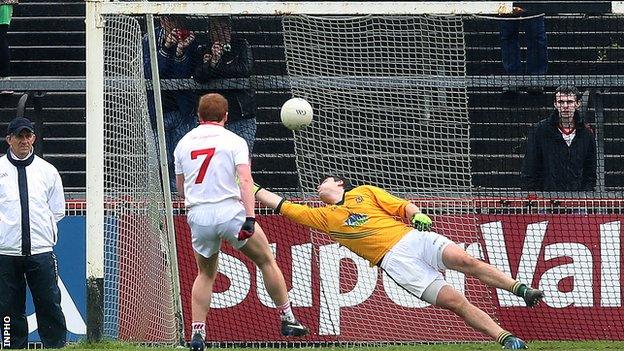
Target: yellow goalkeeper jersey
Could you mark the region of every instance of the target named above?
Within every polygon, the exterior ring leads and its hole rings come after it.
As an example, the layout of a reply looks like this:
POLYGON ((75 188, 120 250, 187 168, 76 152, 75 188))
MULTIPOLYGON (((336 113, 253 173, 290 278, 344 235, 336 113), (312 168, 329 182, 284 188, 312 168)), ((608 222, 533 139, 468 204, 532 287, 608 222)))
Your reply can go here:
POLYGON ((343 203, 316 208, 285 201, 280 208, 281 214, 298 223, 321 231, 328 234, 334 240, 370 262, 371 266, 375 266, 391 248, 412 228, 396 217, 405 218, 408 201, 394 196, 380 188, 366 185, 357 187, 345 193, 343 203))

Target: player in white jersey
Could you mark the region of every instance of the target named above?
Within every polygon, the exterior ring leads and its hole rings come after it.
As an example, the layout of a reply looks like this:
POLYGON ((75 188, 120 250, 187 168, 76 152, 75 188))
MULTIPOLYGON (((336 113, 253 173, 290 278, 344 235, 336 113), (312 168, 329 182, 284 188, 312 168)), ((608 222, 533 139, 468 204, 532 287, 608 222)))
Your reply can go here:
POLYGON ((292 312, 284 278, 269 247, 266 236, 255 220, 255 203, 249 153, 245 140, 223 127, 227 120, 228 102, 223 96, 214 93, 201 96, 198 106, 198 114, 200 125, 185 135, 180 141, 174 150, 176 181, 179 194, 184 197, 187 210, 187 220, 191 230, 192 244, 199 270, 192 288, 192 331, 191 350, 199 351, 204 349, 206 315, 209 309, 213 284, 216 277, 218 257, 221 241, 225 240, 252 260, 262 272, 264 283, 270 296, 280 312, 281 322, 281 333, 285 336, 306 336, 310 331, 298 322, 292 312))

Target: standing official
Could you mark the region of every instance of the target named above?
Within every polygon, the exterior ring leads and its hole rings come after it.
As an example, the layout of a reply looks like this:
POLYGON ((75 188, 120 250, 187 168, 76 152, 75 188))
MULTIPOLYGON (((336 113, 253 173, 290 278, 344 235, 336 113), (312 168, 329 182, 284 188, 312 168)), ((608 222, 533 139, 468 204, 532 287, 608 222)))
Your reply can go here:
POLYGON ((25 312, 26 284, 32 293, 36 314, 39 334, 45 348, 60 348, 66 345, 66 321, 61 309, 61 295, 58 285, 57 263, 53 248, 57 240, 57 222, 64 217, 65 201, 61 178, 56 168, 33 153, 33 144, 36 138, 32 122, 25 118, 14 118, 8 126, 6 140, 10 147, 5 156, 0 157, 0 317, 3 321, 4 332, 9 331, 8 336, 3 333, 2 348, 27 348, 28 328, 25 312))

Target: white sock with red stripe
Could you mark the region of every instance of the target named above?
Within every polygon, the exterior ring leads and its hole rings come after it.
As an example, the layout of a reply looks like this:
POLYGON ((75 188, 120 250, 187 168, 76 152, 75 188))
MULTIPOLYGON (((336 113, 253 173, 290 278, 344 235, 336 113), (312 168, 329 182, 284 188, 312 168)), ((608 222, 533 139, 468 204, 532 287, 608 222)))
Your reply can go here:
POLYGON ((280 306, 277 306, 277 308, 280 313, 280 317, 282 321, 295 322, 296 322, 296 319, 294 315, 292 310, 290 301, 288 300, 287 299, 286 303, 280 306))
POLYGON ((205 322, 193 322, 192 325, 192 335, 195 335, 196 333, 200 333, 205 340, 206 333, 205 328, 205 322))

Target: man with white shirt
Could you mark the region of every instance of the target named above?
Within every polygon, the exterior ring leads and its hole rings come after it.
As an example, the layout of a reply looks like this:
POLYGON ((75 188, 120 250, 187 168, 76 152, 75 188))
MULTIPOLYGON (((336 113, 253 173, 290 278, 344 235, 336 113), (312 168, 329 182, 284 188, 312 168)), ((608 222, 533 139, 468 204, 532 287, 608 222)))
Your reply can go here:
POLYGON ((280 333, 285 336, 304 336, 309 333, 308 329, 300 324, 293 315, 284 278, 269 247, 266 236, 255 220, 255 203, 248 147, 245 140, 223 127, 227 121, 228 102, 222 95, 213 93, 201 96, 198 107, 199 126, 187 133, 180 141, 174 150, 176 179, 179 196, 184 197, 187 210, 187 220, 191 230, 192 244, 199 271, 192 288, 192 339, 190 345, 192 351, 203 351, 206 332, 205 320, 210 306, 213 284, 216 278, 218 258, 221 242, 224 240, 251 259, 261 270, 265 285, 280 314, 281 320, 280 333))
POLYGON ((58 285, 58 274, 56 258, 53 249, 57 239, 57 224, 65 215, 65 200, 61 178, 56 168, 33 153, 33 144, 36 138, 32 122, 25 118, 14 118, 8 126, 6 140, 10 147, 6 155, 0 157, 0 316, 5 324, 10 335, 3 337, 2 348, 27 348, 28 328, 25 312, 26 284, 30 289, 35 307, 39 334, 45 348, 60 348, 65 346, 67 329, 65 319, 61 309, 61 295, 58 285))
POLYGON ((544 191, 594 191, 596 184, 596 145, 594 132, 578 111, 581 106, 579 90, 573 86, 560 86, 555 90, 554 103, 555 110, 551 116, 538 122, 529 135, 521 175, 521 186, 523 190, 544 191))

